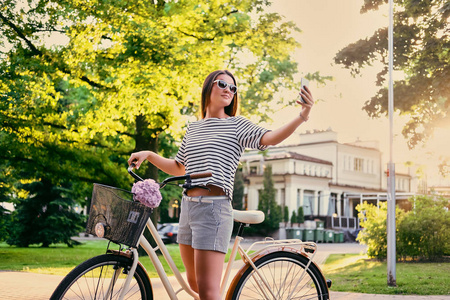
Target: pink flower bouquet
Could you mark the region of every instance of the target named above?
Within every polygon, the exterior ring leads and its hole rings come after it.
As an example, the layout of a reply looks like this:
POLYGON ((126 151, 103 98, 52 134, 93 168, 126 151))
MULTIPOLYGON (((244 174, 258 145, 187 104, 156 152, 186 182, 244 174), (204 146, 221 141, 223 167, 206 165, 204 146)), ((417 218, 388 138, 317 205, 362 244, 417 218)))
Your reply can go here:
POLYGON ((134 195, 133 194, 133 199, 140 202, 146 206, 153 208, 158 207, 160 204, 162 197, 160 192, 160 188, 158 183, 151 179, 148 179, 134 183, 131 191, 134 195))

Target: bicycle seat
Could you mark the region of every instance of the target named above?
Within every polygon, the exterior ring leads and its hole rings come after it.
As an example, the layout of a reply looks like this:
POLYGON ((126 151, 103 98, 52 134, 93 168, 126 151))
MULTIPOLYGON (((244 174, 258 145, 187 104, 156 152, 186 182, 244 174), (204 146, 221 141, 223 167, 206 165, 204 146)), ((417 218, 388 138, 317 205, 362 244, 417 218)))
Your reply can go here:
POLYGON ((265 214, 261 211, 255 210, 248 210, 244 211, 240 210, 234 210, 233 208, 233 216, 235 221, 240 223, 249 224, 258 224, 263 222, 265 218, 265 214))

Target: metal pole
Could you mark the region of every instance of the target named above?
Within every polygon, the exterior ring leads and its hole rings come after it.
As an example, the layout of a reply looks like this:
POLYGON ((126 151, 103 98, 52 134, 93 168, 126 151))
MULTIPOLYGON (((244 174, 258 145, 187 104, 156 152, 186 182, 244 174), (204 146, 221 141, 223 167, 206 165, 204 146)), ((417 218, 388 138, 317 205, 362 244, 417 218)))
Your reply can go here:
POLYGON ((389 76, 388 99, 388 107, 390 130, 390 157, 388 175, 388 195, 387 200, 388 204, 387 211, 387 280, 388 286, 396 286, 396 235, 395 212, 396 208, 395 181, 395 165, 393 162, 393 124, 394 103, 393 80, 393 11, 393 0, 389 0, 389 19, 388 42, 389 64, 389 76))

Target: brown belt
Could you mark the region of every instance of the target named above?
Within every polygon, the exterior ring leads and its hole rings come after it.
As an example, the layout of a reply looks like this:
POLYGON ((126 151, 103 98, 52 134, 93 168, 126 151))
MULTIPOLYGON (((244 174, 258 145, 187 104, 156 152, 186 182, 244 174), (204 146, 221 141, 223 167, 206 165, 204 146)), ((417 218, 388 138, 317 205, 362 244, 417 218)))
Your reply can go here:
POLYGON ((206 196, 221 196, 226 195, 225 191, 221 188, 217 186, 212 185, 208 185, 205 187, 209 188, 209 190, 201 188, 198 187, 187 190, 186 194, 191 197, 206 196))

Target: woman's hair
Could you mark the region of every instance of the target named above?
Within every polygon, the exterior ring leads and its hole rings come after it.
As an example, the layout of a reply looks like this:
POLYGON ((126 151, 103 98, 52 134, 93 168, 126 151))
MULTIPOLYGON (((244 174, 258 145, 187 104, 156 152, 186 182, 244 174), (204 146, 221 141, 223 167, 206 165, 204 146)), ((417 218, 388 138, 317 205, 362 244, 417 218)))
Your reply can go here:
MULTIPOLYGON (((219 75, 228 75, 233 79, 233 83, 237 86, 236 81, 232 73, 227 70, 218 70, 209 74, 206 78, 204 82, 202 90, 201 105, 201 115, 204 119, 206 115, 206 109, 210 102, 210 98, 212 89, 214 84, 214 82, 219 75)), ((238 103, 238 93, 236 92, 233 97, 232 101, 225 109, 225 113, 230 116, 235 116, 237 111, 238 103)))

